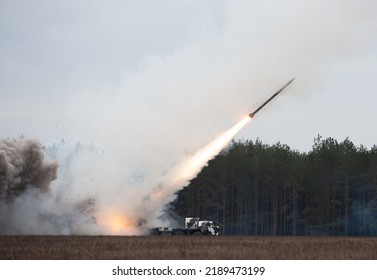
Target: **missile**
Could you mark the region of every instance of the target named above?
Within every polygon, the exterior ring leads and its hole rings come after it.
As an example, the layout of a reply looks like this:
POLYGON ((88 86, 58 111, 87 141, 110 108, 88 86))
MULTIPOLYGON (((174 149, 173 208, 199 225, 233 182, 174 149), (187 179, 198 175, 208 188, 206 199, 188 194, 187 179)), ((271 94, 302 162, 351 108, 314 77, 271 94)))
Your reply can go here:
POLYGON ((290 84, 294 81, 295 78, 292 78, 291 80, 287 82, 284 86, 275 93, 266 101, 253 112, 249 114, 249 117, 252 118, 256 115, 257 111, 258 112, 274 98, 281 92, 290 84))

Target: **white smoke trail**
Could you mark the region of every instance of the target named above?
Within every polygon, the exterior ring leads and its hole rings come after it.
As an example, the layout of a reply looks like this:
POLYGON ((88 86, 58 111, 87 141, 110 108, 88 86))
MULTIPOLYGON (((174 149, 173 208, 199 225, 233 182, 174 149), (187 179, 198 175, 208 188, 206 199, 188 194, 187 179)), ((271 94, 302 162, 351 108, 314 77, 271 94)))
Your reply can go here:
POLYGON ((191 156, 187 158, 169 173, 160 185, 149 194, 146 200, 144 200, 142 205, 143 213, 149 215, 146 217, 149 223, 149 224, 158 223, 158 219, 163 213, 164 205, 174 200, 174 193, 180 190, 188 184, 190 180, 196 177, 197 175, 207 163, 222 151, 230 142, 252 119, 248 116, 206 145, 197 151, 191 156))

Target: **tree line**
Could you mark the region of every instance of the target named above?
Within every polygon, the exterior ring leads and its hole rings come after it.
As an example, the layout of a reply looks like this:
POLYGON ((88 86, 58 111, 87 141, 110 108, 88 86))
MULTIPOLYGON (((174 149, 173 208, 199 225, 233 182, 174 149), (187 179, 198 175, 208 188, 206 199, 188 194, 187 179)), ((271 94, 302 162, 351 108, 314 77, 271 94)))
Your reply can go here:
POLYGON ((225 235, 264 235, 279 236, 290 235, 373 236, 377 236, 377 145, 369 149, 363 146, 357 147, 348 138, 341 142, 331 138, 324 139, 317 136, 310 152, 300 152, 280 143, 272 145, 263 144, 260 140, 245 140, 233 141, 227 151, 220 154, 212 160, 208 164, 189 185, 177 193, 177 198, 170 206, 179 216, 197 216, 203 219, 219 221, 225 235))

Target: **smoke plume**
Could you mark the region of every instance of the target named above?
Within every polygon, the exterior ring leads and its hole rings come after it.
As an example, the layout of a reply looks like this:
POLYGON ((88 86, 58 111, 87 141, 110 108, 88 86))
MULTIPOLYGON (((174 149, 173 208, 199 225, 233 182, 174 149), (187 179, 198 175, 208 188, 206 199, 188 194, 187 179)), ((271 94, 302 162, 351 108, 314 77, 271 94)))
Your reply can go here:
POLYGON ((57 178, 57 173, 58 163, 55 161, 48 161, 44 156, 41 145, 37 142, 32 140, 21 140, 0 140, 0 199, 13 198, 25 192, 26 188, 31 186, 36 188, 42 192, 48 192, 50 183, 57 178))

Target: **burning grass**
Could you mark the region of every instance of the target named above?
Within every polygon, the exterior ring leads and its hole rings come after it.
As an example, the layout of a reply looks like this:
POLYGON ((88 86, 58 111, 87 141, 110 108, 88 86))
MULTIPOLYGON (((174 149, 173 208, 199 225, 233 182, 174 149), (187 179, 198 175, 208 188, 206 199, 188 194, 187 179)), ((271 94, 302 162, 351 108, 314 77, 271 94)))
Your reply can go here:
POLYGON ((230 259, 275 259, 280 260, 285 259, 289 260, 306 259, 377 259, 377 238, 318 237, 236 237, 230 236, 212 237, 199 236, 192 237, 176 236, 53 236, 0 236, 0 259, 97 259, 101 260, 108 259, 230 259))

